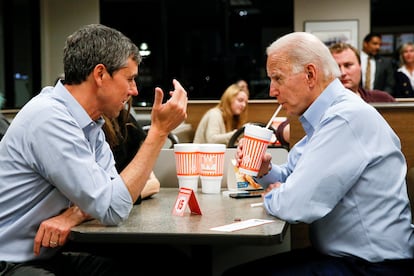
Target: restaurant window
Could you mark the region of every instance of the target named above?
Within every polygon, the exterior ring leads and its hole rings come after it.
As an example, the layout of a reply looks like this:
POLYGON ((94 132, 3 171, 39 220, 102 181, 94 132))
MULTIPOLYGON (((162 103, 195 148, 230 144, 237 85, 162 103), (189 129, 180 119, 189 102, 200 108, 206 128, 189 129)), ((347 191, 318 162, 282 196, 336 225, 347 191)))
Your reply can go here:
POLYGON ((20 108, 40 90, 41 79, 40 68, 40 42, 39 11, 39 1, 27 0, 6 1, 2 0, 0 3, 0 92, 6 99, 4 108, 20 108))
POLYGON ((154 87, 159 86, 166 91, 172 90, 172 79, 177 78, 186 89, 190 100, 207 99, 219 99, 227 86, 241 77, 249 82, 251 98, 269 98, 268 93, 269 82, 265 72, 265 48, 277 37, 293 30, 293 1, 239 0, 185 0, 175 1, 159 0, 147 1, 143 0, 127 1, 101 0, 100 5, 101 23, 118 29, 128 36, 139 46, 145 42, 149 55, 143 57, 143 61, 139 68, 138 84, 139 94, 135 99, 134 105, 151 105, 153 99, 154 87), (282 11, 275 15, 275 10, 282 11))

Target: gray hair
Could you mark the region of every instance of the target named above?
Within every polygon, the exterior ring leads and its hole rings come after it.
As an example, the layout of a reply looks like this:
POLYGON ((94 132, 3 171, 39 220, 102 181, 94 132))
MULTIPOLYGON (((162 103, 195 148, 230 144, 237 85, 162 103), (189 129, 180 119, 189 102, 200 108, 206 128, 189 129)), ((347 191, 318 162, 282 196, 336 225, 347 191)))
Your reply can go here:
POLYGON ((121 68, 126 66, 129 58, 140 64, 141 60, 138 47, 127 37, 120 32, 112 28, 99 24, 91 24, 83 27, 76 31, 67 38, 64 48, 63 55, 64 72, 66 84, 79 84, 85 81, 96 65, 101 64, 105 65, 107 70, 110 75, 121 68))
POLYGON ((338 65, 330 52, 328 47, 318 38, 314 35, 306 32, 295 32, 288 34, 281 37, 272 43, 266 50, 266 54, 269 56, 279 51, 284 54, 289 61, 292 67, 292 73, 297 73, 303 71, 306 64, 313 63, 319 68, 323 70, 323 73, 326 80, 334 78, 340 77, 341 73, 339 69, 338 65))

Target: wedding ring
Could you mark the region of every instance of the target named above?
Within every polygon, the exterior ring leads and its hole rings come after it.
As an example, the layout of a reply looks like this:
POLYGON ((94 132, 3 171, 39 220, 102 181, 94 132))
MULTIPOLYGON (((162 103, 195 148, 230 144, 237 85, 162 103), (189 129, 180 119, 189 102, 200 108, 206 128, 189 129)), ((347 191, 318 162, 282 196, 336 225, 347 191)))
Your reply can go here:
POLYGON ((57 246, 57 242, 54 242, 50 241, 50 245, 53 246, 57 246))

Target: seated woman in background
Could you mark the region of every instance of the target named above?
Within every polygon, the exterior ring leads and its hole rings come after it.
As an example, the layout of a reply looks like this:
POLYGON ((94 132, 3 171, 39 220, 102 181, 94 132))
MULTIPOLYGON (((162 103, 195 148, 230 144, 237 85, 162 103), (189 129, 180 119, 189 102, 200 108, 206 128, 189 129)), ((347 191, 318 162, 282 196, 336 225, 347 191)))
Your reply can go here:
POLYGON ((196 143, 219 143, 227 145, 233 134, 247 122, 247 114, 248 108, 247 108, 249 96, 249 92, 242 89, 236 84, 232 84, 226 89, 221 97, 220 101, 217 105, 206 112, 201 119, 196 130, 193 142, 196 143))
POLYGON ((247 92, 249 96, 249 87, 247 81, 243 79, 238 79, 236 82, 236 83, 240 88, 241 89, 247 92))
POLYGON ((413 91, 414 85, 414 42, 407 42, 402 45, 399 52, 400 62, 400 66, 397 70, 395 77, 396 83, 395 92, 394 90, 395 97, 402 98, 414 97, 414 89, 413 91))
MULTIPOLYGON (((120 172, 126 167, 135 155, 144 140, 146 136, 146 133, 131 114, 130 111, 132 100, 131 98, 128 103, 127 108, 122 110, 117 118, 111 119, 104 116, 105 122, 103 129, 108 143, 114 155, 114 158, 116 162, 115 167, 120 172)), ((139 204, 141 200, 149 197, 158 192, 159 192, 160 184, 153 171, 150 176, 140 196, 134 204, 139 204)))

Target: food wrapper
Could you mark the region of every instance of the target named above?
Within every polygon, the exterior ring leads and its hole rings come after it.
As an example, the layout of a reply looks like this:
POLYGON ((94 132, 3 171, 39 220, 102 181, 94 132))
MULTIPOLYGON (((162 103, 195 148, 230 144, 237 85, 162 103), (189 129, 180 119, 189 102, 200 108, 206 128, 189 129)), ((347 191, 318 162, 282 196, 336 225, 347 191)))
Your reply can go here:
POLYGON ((227 179, 229 191, 230 190, 243 190, 260 189, 263 187, 262 186, 256 182, 254 180, 252 176, 245 174, 240 172, 238 167, 236 165, 236 161, 237 160, 233 159, 231 161, 231 165, 228 171, 228 181, 227 179))

